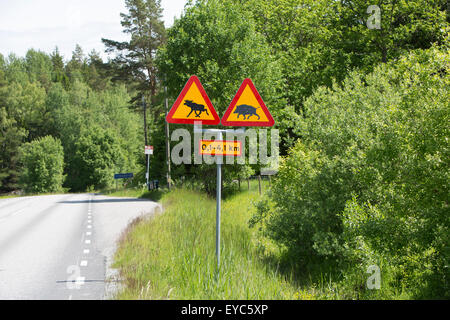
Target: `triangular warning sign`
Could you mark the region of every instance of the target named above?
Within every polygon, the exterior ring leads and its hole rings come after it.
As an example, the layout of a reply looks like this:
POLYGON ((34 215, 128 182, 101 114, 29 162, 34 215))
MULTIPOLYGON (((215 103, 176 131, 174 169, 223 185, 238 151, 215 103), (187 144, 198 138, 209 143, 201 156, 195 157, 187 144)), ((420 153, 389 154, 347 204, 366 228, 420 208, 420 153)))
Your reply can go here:
POLYGON ((256 89, 251 79, 245 79, 224 115, 221 122, 225 126, 251 126, 272 127, 275 123, 273 118, 257 90, 256 89))
POLYGON ((190 78, 169 112, 166 118, 167 123, 190 124, 201 121, 205 125, 216 125, 220 123, 220 119, 197 76, 194 75, 190 78))

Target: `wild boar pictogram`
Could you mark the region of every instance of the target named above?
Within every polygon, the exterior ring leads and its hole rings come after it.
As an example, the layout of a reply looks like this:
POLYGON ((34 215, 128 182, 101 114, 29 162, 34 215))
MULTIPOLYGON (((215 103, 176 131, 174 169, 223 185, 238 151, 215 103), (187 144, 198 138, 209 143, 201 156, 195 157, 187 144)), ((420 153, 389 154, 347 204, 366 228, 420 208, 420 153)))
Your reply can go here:
POLYGON ((256 110, 259 109, 252 106, 247 105, 243 104, 245 105, 241 105, 237 106, 235 112, 234 110, 234 114, 238 114, 237 118, 239 119, 239 118, 242 114, 244 118, 244 120, 247 120, 254 115, 258 117, 258 120, 260 120, 260 116, 256 113, 256 110))

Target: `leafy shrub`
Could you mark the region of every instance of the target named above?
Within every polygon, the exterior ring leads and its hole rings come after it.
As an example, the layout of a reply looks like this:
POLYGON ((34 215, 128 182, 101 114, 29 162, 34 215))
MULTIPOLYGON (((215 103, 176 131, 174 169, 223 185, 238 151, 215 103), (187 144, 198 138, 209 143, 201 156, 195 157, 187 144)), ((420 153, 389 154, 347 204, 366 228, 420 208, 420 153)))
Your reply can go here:
POLYGON ((69 164, 69 171, 72 178, 70 185, 71 189, 78 191, 107 188, 113 185, 114 179, 114 173, 120 172, 124 161, 124 157, 123 152, 119 143, 119 139, 113 130, 107 130, 97 126, 93 126, 84 130, 74 146, 73 154, 69 164))
POLYGON ((286 248, 299 262, 310 263, 316 258, 328 257, 343 262, 368 264, 374 261, 384 261, 395 269, 397 285, 402 285, 419 297, 440 297, 448 295, 449 230, 450 218, 448 213, 449 149, 449 53, 444 49, 433 48, 425 51, 419 50, 397 61, 377 67, 373 73, 365 76, 353 71, 341 87, 336 85, 332 89, 320 88, 305 102, 310 113, 302 125, 303 140, 299 141, 282 164, 278 179, 265 206, 261 206, 256 219, 265 221, 268 235, 286 248))
POLYGON ((19 148, 20 158, 23 165, 23 170, 20 179, 25 191, 34 193, 53 192, 61 191, 65 176, 63 175, 64 165, 64 152, 60 141, 50 136, 46 136, 25 144, 19 148))

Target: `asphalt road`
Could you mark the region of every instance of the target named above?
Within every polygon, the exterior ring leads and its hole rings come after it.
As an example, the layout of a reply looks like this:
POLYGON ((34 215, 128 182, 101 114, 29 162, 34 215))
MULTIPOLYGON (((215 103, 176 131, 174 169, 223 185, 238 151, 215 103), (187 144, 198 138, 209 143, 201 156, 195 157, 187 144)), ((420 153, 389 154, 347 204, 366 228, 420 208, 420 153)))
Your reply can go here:
POLYGON ((110 267, 112 256, 116 249, 116 243, 123 231, 132 220, 141 215, 153 213, 158 204, 150 201, 126 198, 115 198, 90 194, 66 194, 58 195, 14 198, 0 200, 0 300, 16 299, 23 300, 96 300, 110 298, 116 287, 114 272, 110 267))

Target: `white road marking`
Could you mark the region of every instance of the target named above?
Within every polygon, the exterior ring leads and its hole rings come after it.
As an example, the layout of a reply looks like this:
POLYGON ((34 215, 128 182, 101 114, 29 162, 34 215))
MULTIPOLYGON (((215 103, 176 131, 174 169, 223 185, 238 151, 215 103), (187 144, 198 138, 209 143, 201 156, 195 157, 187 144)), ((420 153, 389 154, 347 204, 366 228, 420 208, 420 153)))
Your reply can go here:
POLYGON ((92 229, 92 225, 88 225, 87 227, 88 229, 92 229))
POLYGON ((77 284, 84 284, 85 280, 85 277, 78 277, 75 282, 77 284))
POLYGON ((85 244, 91 244, 91 240, 85 240, 85 244))
POLYGON ((13 216, 17 215, 21 213, 26 209, 28 208, 23 208, 17 211, 10 215, 13 216))
POLYGON ((88 265, 88 261, 87 260, 83 260, 80 262, 80 266, 85 267, 88 265))
POLYGON ((87 237, 88 236, 91 236, 93 234, 90 232, 86 232, 87 237))
POLYGON ((89 249, 85 249, 83 252, 83 254, 89 254, 90 252, 90 250, 89 249))

